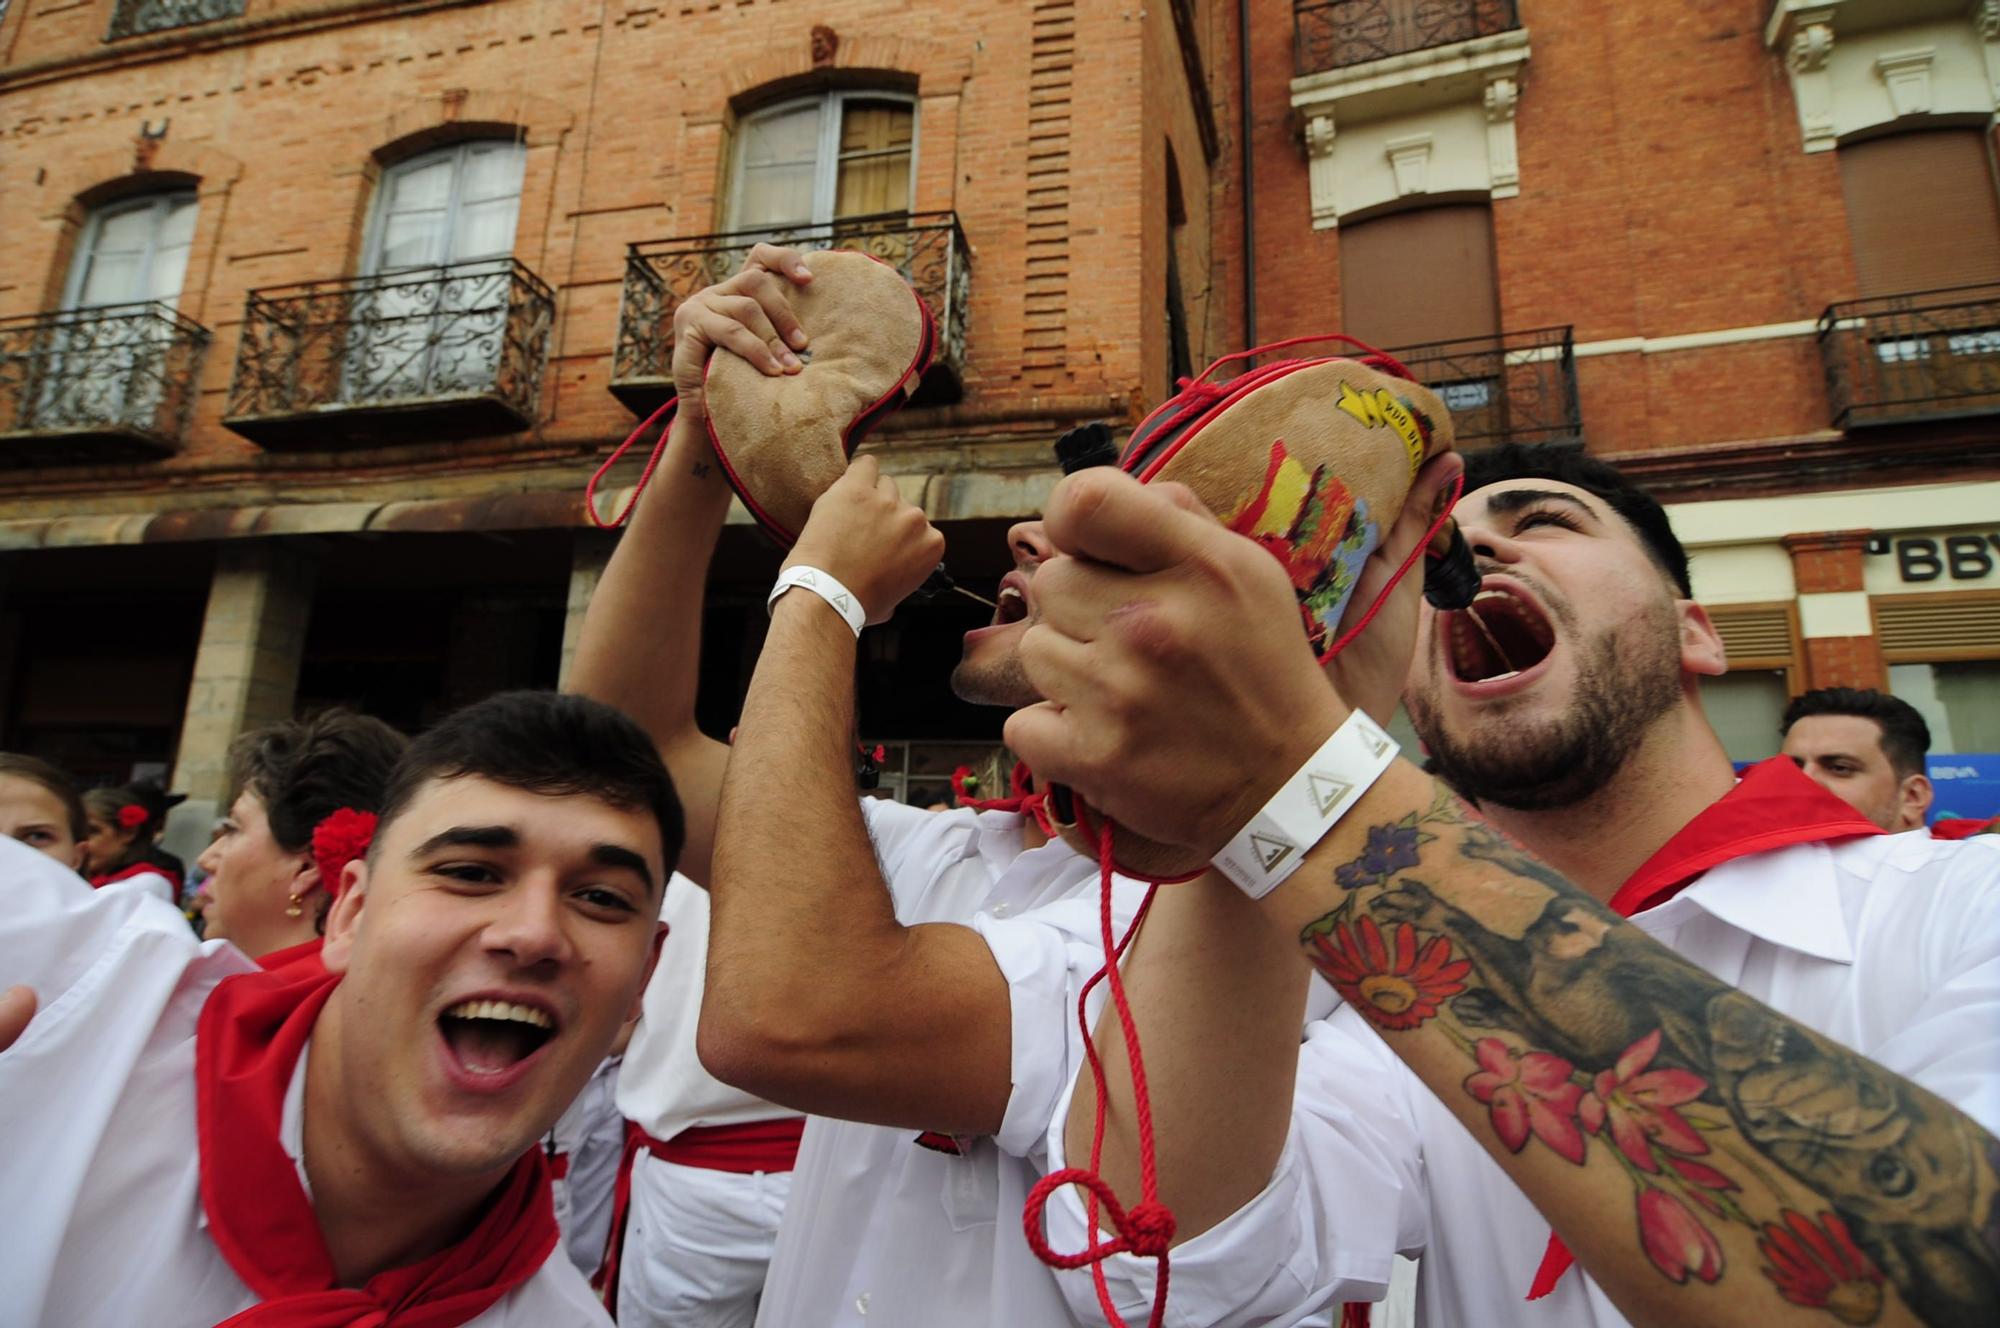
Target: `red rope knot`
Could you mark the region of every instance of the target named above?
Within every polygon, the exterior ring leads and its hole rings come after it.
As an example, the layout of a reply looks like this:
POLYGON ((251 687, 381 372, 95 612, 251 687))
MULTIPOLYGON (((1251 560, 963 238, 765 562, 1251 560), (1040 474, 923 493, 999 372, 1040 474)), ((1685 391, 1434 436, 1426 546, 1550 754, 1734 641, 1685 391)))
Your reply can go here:
POLYGON ((1176 1220, 1170 1209, 1158 1202, 1141 1202, 1127 1213, 1123 1233, 1133 1254, 1143 1257, 1165 1258, 1170 1247, 1176 1230, 1176 1220))

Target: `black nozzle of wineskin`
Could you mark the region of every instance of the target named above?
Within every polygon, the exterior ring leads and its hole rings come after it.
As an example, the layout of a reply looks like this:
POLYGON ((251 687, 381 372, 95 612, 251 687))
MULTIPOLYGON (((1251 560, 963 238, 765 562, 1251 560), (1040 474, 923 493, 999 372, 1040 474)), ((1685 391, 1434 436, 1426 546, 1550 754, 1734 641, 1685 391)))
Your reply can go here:
POLYGON ((928 602, 941 595, 949 593, 954 589, 955 582, 948 572, 944 563, 940 562, 922 584, 911 594, 911 598, 920 602, 928 602))
POLYGON ((1102 422, 1092 422, 1069 430, 1055 443, 1055 452, 1063 474, 1068 475, 1087 468, 1104 465, 1117 465, 1119 460, 1118 448, 1108 425, 1102 422))
POLYGON ((1468 607, 1480 592, 1481 577, 1461 530, 1454 521, 1449 527, 1449 543, 1443 552, 1427 551, 1424 590, 1426 600, 1437 610, 1456 610, 1468 607))

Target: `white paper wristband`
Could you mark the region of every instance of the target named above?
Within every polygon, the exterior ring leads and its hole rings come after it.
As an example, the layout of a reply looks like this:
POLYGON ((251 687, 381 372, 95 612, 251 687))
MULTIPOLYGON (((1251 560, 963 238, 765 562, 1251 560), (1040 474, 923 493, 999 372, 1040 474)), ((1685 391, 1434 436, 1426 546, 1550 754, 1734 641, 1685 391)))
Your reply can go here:
POLYGON ((1253 899, 1261 899, 1296 871, 1307 854, 1361 797, 1397 756, 1400 746, 1368 716, 1357 709, 1350 716, 1213 859, 1213 865, 1253 899))
POLYGON ((866 622, 866 613, 857 597, 836 579, 823 570, 805 565, 794 565, 782 571, 767 599, 767 615, 771 613, 777 599, 791 589, 798 588, 806 590, 822 599, 840 615, 858 639, 866 622))

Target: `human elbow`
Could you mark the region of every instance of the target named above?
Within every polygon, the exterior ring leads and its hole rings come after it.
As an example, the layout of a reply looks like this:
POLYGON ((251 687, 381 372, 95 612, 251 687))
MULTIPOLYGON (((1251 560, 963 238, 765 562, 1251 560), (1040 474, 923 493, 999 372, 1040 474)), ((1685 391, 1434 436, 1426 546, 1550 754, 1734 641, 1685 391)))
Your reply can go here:
POLYGON ((758 1008, 747 1002, 706 1000, 697 1026, 696 1051, 703 1068, 719 1081, 757 1097, 783 1104, 810 1092, 818 1067, 824 1067, 838 1035, 818 1026, 808 1014, 798 1009, 758 1008))

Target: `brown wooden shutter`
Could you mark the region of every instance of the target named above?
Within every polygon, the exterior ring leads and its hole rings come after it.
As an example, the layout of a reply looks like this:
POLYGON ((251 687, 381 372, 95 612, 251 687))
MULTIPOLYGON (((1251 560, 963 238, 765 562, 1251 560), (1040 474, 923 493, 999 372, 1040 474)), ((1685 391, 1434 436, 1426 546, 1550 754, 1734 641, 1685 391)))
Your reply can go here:
POLYGON ((1842 146, 1838 151, 1857 275, 1858 294, 1865 298, 2000 281, 2000 202, 1984 132, 1974 128, 1914 131, 1842 146))
POLYGON ((1731 669, 1764 669, 1789 667, 1795 663, 1794 634, 1791 602, 1785 602, 1703 606, 1724 644, 1731 669))
POLYGON ((1483 204, 1437 206, 1344 226, 1339 233, 1344 331, 1385 350, 1449 339, 1491 336, 1500 331, 1495 258, 1489 207, 1483 204))
POLYGON ((1873 603, 1878 637, 1886 660, 1892 663, 1921 663, 2000 658, 2000 595, 1989 592, 1946 593, 1875 597, 1873 603))

